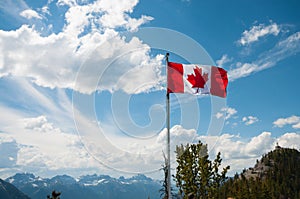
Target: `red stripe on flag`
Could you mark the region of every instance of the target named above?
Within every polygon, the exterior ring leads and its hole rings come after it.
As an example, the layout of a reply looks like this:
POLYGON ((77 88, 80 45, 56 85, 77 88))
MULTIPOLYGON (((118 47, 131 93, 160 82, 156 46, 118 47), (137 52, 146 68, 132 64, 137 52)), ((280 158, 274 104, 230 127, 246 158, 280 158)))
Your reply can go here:
POLYGON ((224 70, 224 69, 213 66, 211 68, 211 85, 210 92, 213 96, 214 95, 225 98, 226 97, 227 83, 228 85, 227 71, 224 70))
POLYGON ((183 68, 182 64, 175 63, 171 62, 169 62, 168 65, 168 71, 167 69, 168 75, 168 87, 167 92, 170 93, 183 93, 184 91, 183 74, 183 68))

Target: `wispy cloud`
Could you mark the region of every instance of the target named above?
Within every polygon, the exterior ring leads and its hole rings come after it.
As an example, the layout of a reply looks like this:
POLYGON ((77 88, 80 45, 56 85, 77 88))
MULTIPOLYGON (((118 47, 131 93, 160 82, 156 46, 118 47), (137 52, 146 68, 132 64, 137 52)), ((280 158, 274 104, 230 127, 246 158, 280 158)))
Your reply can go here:
POLYGON ((228 71, 229 81, 233 81, 240 78, 248 76, 254 73, 274 66, 280 61, 287 58, 300 52, 300 32, 296 32, 283 40, 279 41, 272 49, 261 54, 258 59, 252 62, 248 63, 237 62, 236 67, 228 71))
POLYGON ((19 14, 23 11, 29 9, 29 7, 25 1, 23 0, 15 0, 17 1, 11 0, 1 0, 0 3, 0 7, 1 11, 2 11, 7 15, 14 18, 15 19, 19 21, 24 22, 25 21, 23 17, 19 14))
POLYGON ((250 28, 250 30, 245 30, 242 34, 242 36, 241 39, 237 42, 241 45, 245 46, 257 41, 262 37, 269 35, 273 35, 277 36, 280 32, 280 26, 275 23, 273 23, 269 25, 262 24, 256 25, 250 28))
MULTIPOLYGON (((0 121, 0 169, 0 175, 9 173, 18 172, 35 172, 44 175, 49 175, 50 171, 63 172, 67 169, 80 171, 87 168, 86 162, 89 162, 89 169, 98 168, 100 163, 93 158, 84 147, 75 127, 73 119, 73 111, 72 102, 65 92, 59 89, 53 90, 45 88, 39 88, 26 80, 12 77, 15 89, 9 89, 6 84, 10 85, 11 82, 4 82, 4 78, 0 80, 1 86, 1 92, 5 92, 10 98, 2 98, 0 105, 0 111, 4 116, 0 121), (11 98, 15 98, 12 103, 11 98), (21 104, 19 106, 14 104, 21 104)), ((85 130, 93 130, 84 125, 85 130)), ((86 120, 90 120, 82 115, 80 116, 86 120)), ((93 124, 96 129, 98 124, 93 124)))
POLYGON ((221 67, 227 63, 233 60, 227 56, 229 55, 226 54, 222 56, 221 59, 216 61, 217 66, 220 67, 221 67))

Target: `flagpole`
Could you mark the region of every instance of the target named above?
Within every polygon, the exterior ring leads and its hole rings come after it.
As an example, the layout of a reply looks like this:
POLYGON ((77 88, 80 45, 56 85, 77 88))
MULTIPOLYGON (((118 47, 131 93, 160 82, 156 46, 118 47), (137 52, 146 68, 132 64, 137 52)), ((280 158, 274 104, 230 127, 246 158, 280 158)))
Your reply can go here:
POLYGON ((166 53, 166 73, 167 79, 166 96, 166 119, 167 137, 167 174, 167 187, 168 199, 170 199, 172 198, 171 191, 171 168, 170 163, 171 165, 170 156, 170 101, 168 89, 168 67, 169 57, 169 53, 166 53))

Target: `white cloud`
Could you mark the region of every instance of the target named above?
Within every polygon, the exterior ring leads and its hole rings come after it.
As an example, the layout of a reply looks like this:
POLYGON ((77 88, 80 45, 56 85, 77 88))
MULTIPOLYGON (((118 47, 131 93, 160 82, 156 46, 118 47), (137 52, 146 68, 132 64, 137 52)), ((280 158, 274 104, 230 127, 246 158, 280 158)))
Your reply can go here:
POLYGON ((261 134, 255 137, 251 138, 250 142, 245 145, 245 149, 244 149, 247 155, 248 154, 249 156, 253 156, 255 157, 260 156, 258 155, 262 153, 260 152, 267 152, 273 148, 274 143, 275 139, 271 137, 271 132, 262 132, 261 134))
POLYGON ((222 108, 219 113, 218 111, 215 116, 216 116, 217 119, 219 119, 223 117, 225 117, 225 120, 227 120, 231 118, 231 117, 237 113, 237 110, 233 108, 229 107, 224 107, 226 108, 222 108))
POLYGON ((73 6, 77 5, 76 0, 58 0, 56 4, 60 6, 64 6, 65 5, 69 6, 73 6))
POLYGON ((252 116, 246 116, 248 117, 243 117, 242 120, 246 125, 250 125, 259 121, 260 120, 256 117, 252 116))
MULTIPOLYGON (((80 136, 60 130, 53 131, 52 129, 59 129, 55 123, 51 123, 49 128, 49 122, 46 116, 42 116, 20 120, 12 127, 4 129, 11 131, 15 130, 19 133, 10 133, 5 137, 0 132, 0 139, 3 146, 10 146, 6 152, 5 160, 3 164, 3 168, 13 170, 17 168, 22 170, 36 173, 38 175, 46 176, 52 172, 58 173, 67 171, 71 173, 76 170, 78 175, 87 169, 96 172, 105 172, 117 176, 124 172, 132 173, 139 172, 148 172, 153 177, 159 178, 158 170, 163 162, 162 151, 166 151, 166 128, 154 136, 147 139, 142 139, 126 136, 117 136, 110 132, 106 132, 102 138, 98 132, 101 132, 97 124, 80 114, 81 122, 77 123, 80 136), (115 169, 115 170, 108 169, 107 167, 115 169)), ((223 159, 223 166, 227 165, 231 165, 230 175, 254 165, 256 159, 260 159, 261 155, 275 148, 277 141, 281 147, 289 147, 300 148, 300 135, 296 133, 287 133, 275 139, 270 132, 264 132, 250 139, 246 139, 235 135, 225 134, 218 136, 199 136, 195 129, 186 129, 179 125, 171 127, 171 143, 172 167, 176 168, 175 155, 175 146, 181 144, 196 143, 200 140, 208 145, 209 152, 212 159, 220 151, 223 159)), ((235 111, 228 111, 232 113, 235 111)))
POLYGON ((262 155, 272 150, 274 150, 277 142, 282 147, 300 149, 300 135, 295 133, 286 133, 277 138, 273 137, 270 132, 262 132, 262 133, 249 139, 246 139, 235 135, 225 134, 218 136, 200 136, 199 139, 203 142, 208 144, 209 150, 212 157, 218 153, 216 152, 221 152, 223 160, 222 166, 230 165, 231 168, 228 175, 233 175, 237 172, 241 172, 245 168, 253 167, 255 163, 256 159, 260 159, 262 155))
POLYGON ((218 67, 223 67, 223 65, 224 65, 232 60, 232 59, 229 58, 227 54, 226 54, 222 56, 221 59, 216 61, 218 67))
POLYGON ((46 14, 51 15, 50 10, 49 12, 49 7, 50 6, 46 5, 44 6, 39 10, 43 13, 46 14))
POLYGON ((300 149, 299 143, 300 141, 300 134, 298 133, 285 133, 284 135, 280 136, 277 140, 279 146, 289 148, 294 148, 298 150, 300 149))
POLYGON ((83 6, 76 4, 76 2, 72 0, 64 0, 59 2, 59 4, 69 5, 70 7, 66 14, 66 20, 68 23, 69 28, 72 27, 78 29, 79 31, 81 26, 82 28, 90 23, 93 25, 99 26, 103 30, 107 29, 124 28, 128 30, 135 30, 141 25, 149 21, 153 20, 153 18, 149 16, 142 16, 138 19, 129 17, 129 14, 132 13, 134 8, 137 4, 139 0, 134 0, 113 2, 108 0, 98 0, 93 3, 89 4, 83 6))
POLYGON ((6 148, 0 151, 6 154, 6 155, 1 156, 3 160, 3 164, 5 164, 7 168, 13 170, 18 168, 19 169, 30 172, 34 172, 46 174, 50 171, 78 168, 85 168, 87 162, 94 166, 99 165, 85 150, 80 141, 80 137, 76 134, 68 133, 64 132, 53 124, 48 122, 47 118, 44 116, 40 116, 35 118, 30 118, 20 119, 14 122, 14 126, 6 127, 5 130, 7 133, 0 134, 0 139, 4 136, 8 136, 13 140, 11 141, 7 140, 0 143, 0 148, 4 147, 6 148))
MULTIPOLYGON (((149 55, 150 51, 150 47, 135 37, 129 38, 120 35, 119 29, 134 31, 141 25, 152 19, 150 16, 143 16, 139 18, 133 18, 129 16, 138 2, 137 0, 115 2, 100 0, 89 4, 79 5, 70 2, 62 1, 70 7, 65 14, 65 18, 66 24, 61 32, 44 36, 33 27, 25 25, 16 30, 8 31, 4 31, 0 30, 0 78, 8 75, 26 77, 30 79, 36 84, 40 86, 52 88, 70 88, 77 91, 85 93, 91 93, 97 90, 108 90, 112 92, 116 89, 123 90, 127 92, 146 92, 152 89, 160 89, 162 78, 160 73, 162 65, 162 57, 153 58, 149 55), (132 74, 122 75, 131 70, 142 75, 138 76, 132 79, 132 74), (147 86, 137 88, 143 81, 147 86), (127 83, 115 85, 119 81, 127 83), (149 72, 144 73, 145 70, 149 72)), ((34 13, 28 11, 24 13, 34 13)))
POLYGON ((252 62, 248 63, 244 63, 238 62, 236 63, 236 67, 228 71, 228 75, 229 81, 233 81, 240 78, 248 76, 254 73, 274 66, 280 61, 293 55, 300 52, 300 32, 296 32, 283 40, 277 43, 272 49, 261 54, 258 59, 252 62))
POLYGON ((272 35, 277 36, 280 32, 280 26, 279 26, 275 23, 273 23, 267 26, 265 24, 261 24, 254 26, 249 30, 245 30, 242 35, 241 39, 237 42, 242 45, 246 45, 250 44, 259 40, 259 38, 269 35, 272 35))
POLYGON ((128 31, 129 30, 136 30, 140 25, 149 21, 153 20, 153 18, 149 16, 141 16, 141 18, 137 19, 132 18, 127 14, 133 12, 133 8, 138 2, 138 0, 122 1, 118 2, 118 5, 114 2, 108 0, 104 0, 102 1, 98 1, 98 2, 97 6, 101 7, 103 11, 104 10, 105 14, 99 19, 101 23, 104 27, 112 28, 121 27, 126 27, 128 31))
MULTIPOLYGON (((195 129, 186 129, 179 125, 174 125, 170 130, 170 137, 172 149, 173 152, 175 149, 176 145, 182 145, 180 144, 186 145, 187 143, 191 143, 195 142, 195 139, 197 142, 197 137, 198 137, 197 133, 195 129)), ((157 138, 157 143, 161 144, 161 146, 165 145, 166 144, 167 136, 167 131, 165 128, 159 135, 157 138)))
POLYGON ((248 76, 254 73, 265 69, 271 67, 275 65, 277 63, 271 62, 264 62, 263 60, 259 60, 260 64, 253 62, 255 63, 243 63, 239 62, 235 65, 237 65, 237 68, 233 69, 228 71, 228 75, 229 81, 233 81, 240 78, 248 76))
MULTIPOLYGON (((0 133, 0 139, 5 146, 10 145, 8 155, 3 157, 7 165, 12 165, 30 172, 43 173, 54 170, 61 171, 76 169, 86 169, 104 172, 105 166, 129 172, 158 170, 163 162, 161 152, 165 149, 166 129, 148 140, 109 135, 98 136, 97 132, 101 132, 97 123, 82 113, 78 111, 80 123, 77 127, 81 137, 76 134, 72 116, 72 105, 65 92, 60 89, 55 89, 50 92, 47 88, 35 87, 29 80, 38 85, 51 88, 70 88, 83 93, 91 93, 97 90, 107 90, 111 92, 122 90, 128 93, 138 93, 161 88, 162 77, 160 71, 162 56, 153 57, 149 56, 150 48, 137 38, 126 38, 118 33, 119 29, 134 31, 142 24, 153 19, 147 15, 139 18, 130 18, 131 14, 138 1, 134 0, 116 3, 109 0, 80 5, 71 0, 62 0, 57 4, 70 6, 65 15, 66 24, 61 32, 44 36, 32 27, 24 25, 14 31, 0 31, 0 77, 5 80, 12 78, 15 87, 9 92, 23 93, 21 97, 15 94, 16 98, 6 100, 20 100, 21 110, 17 111, 13 108, 0 104, 0 113, 6 116, 0 120, 1 130, 6 131, 10 138, 3 138, 4 133, 0 133), (98 162, 94 159, 93 155, 98 158, 98 162)), ((245 162, 259 155, 271 145, 272 138, 270 133, 264 133, 249 143, 236 136, 227 134, 215 137, 209 136, 199 137, 194 129, 186 129, 181 126, 174 126, 171 130, 172 153, 177 145, 195 142, 199 139, 206 141, 213 152, 213 146, 218 142, 224 143, 215 149, 224 149, 224 155, 228 162, 238 160, 235 165, 246 166, 245 162)), ((295 50, 300 36, 296 35, 280 43, 272 53, 280 52, 288 46, 295 50)), ((233 108, 227 107, 217 113, 215 117, 229 119, 238 112, 233 108)), ((283 142, 288 143, 298 138, 295 134, 284 137, 283 142)), ((223 56, 219 64, 228 62, 228 56, 223 56)), ((258 69, 255 69, 246 74, 247 76, 258 69)), ((45 13, 49 10, 44 8, 45 13)), ((238 72, 236 77, 240 77, 238 72)))
POLYGON ((300 127, 300 117, 293 115, 295 116, 291 116, 286 118, 280 118, 273 122, 274 126, 277 127, 281 128, 285 126, 286 125, 292 125, 292 128, 297 129, 299 129, 300 127))
POLYGON ((31 9, 25 9, 27 10, 23 10, 20 14, 20 16, 25 17, 23 18, 31 19, 35 18, 38 19, 42 19, 41 15, 40 15, 35 11, 31 9))
POLYGON ((129 18, 128 21, 128 23, 126 23, 126 28, 130 31, 136 31, 138 28, 139 27, 143 24, 148 22, 154 19, 153 17, 142 15, 141 18, 137 19, 133 18, 129 18))
POLYGON ((291 126, 295 129, 300 129, 300 122, 297 123, 291 126))
POLYGON ((259 66, 257 64, 247 63, 242 63, 238 62, 237 64, 237 68, 233 69, 229 71, 228 72, 229 81, 232 81, 239 78, 247 76, 258 70, 259 66))
POLYGON ((202 136, 198 138, 206 143, 207 143, 212 154, 213 155, 217 154, 217 152, 221 152, 224 158, 228 160, 239 159, 241 160, 260 156, 266 152, 272 149, 275 139, 271 137, 271 133, 267 132, 264 132, 259 135, 251 138, 250 140, 236 136, 237 135, 224 134, 220 136, 202 136))
POLYGON ((42 132, 54 132, 52 133, 58 132, 58 133, 62 131, 58 128, 54 128, 53 125, 53 123, 49 123, 46 117, 47 116, 42 115, 41 116, 33 118, 27 118, 23 119, 24 124, 25 128, 30 130, 42 132))

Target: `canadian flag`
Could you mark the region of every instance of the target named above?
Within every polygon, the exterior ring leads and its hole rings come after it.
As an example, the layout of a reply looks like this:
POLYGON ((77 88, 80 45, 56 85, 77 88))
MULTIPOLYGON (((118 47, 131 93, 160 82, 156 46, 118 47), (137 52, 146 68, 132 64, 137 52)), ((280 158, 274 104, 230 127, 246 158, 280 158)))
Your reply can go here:
POLYGON ((168 71, 167 69, 168 77, 168 84, 167 93, 181 93, 202 94, 209 94, 225 98, 226 96, 226 92, 228 81, 227 75, 227 71, 221 68, 214 66, 203 65, 189 64, 182 64, 178 63, 168 62, 168 71))

